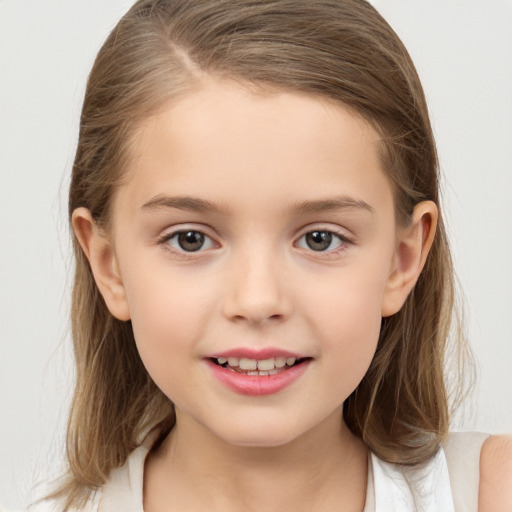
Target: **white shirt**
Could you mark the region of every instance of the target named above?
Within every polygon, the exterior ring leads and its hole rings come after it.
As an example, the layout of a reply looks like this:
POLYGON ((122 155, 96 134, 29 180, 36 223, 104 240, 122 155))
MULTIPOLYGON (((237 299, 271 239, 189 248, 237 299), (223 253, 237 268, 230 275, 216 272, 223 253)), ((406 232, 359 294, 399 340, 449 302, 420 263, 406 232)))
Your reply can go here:
MULTIPOLYGON (((433 458, 424 465, 410 466, 401 466, 385 462, 372 453, 369 457, 367 494, 364 512, 477 512, 479 474, 479 457, 481 447, 488 435, 476 433, 454 433, 433 458)), ((124 465, 111 471, 110 477, 105 485, 92 498, 85 512, 143 512, 143 476, 145 459, 152 445, 152 439, 148 439, 143 444, 133 451, 124 465)), ((63 512, 55 503, 43 503, 30 510, 34 512, 63 512)))

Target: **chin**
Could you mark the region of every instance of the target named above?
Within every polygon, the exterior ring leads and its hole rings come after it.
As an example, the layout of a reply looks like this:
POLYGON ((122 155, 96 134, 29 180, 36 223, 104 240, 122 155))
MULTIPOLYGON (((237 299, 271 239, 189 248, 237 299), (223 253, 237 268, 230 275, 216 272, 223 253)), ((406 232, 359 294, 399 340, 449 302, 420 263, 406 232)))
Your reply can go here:
POLYGON ((253 421, 248 424, 244 424, 230 425, 230 429, 226 431, 225 424, 223 429, 215 434, 226 442, 235 446, 243 447, 268 448, 280 447, 290 443, 299 437, 304 433, 294 425, 275 424, 271 422, 255 422, 253 421))

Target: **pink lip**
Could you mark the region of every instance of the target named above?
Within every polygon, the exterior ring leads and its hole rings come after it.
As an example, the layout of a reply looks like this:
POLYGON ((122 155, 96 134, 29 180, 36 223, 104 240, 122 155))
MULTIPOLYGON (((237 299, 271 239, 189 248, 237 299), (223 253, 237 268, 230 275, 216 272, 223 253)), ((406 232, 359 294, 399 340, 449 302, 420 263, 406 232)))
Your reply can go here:
POLYGON ((242 347, 207 355, 206 357, 218 359, 220 357, 226 357, 224 358, 235 357, 261 360, 279 357, 300 359, 308 356, 270 347, 262 349, 246 348, 242 348, 242 347))
MULTIPOLYGON (((252 396, 260 396, 274 394, 284 389, 302 376, 309 365, 311 359, 306 359, 300 363, 283 371, 273 375, 266 375, 258 376, 241 374, 220 366, 209 359, 205 360, 215 377, 222 383, 232 390, 240 394, 252 396)), ((233 353, 242 354, 241 357, 245 357, 246 351, 232 351, 233 353)), ((267 356, 261 357, 249 357, 263 360, 267 356)), ((284 355, 272 357, 286 357, 284 355)), ((237 357, 234 354, 229 357, 237 357)))

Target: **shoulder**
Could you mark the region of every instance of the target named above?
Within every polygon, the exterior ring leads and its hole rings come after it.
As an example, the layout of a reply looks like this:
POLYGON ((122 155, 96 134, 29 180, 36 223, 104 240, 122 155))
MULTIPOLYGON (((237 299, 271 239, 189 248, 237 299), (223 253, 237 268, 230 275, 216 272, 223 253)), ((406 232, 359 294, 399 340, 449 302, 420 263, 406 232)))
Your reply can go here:
POLYGON ((479 512, 508 512, 512 510, 512 436, 502 435, 496 435, 488 438, 484 443, 482 447, 480 461, 479 512))
MULTIPOLYGON (((58 489, 57 480, 53 480, 40 482, 31 490, 30 504, 23 512, 98 512, 98 504, 101 492, 101 489, 92 490, 84 495, 84 504, 76 507, 72 506, 70 507, 66 506, 66 495, 55 495, 58 489)), ((61 478, 65 478, 63 475, 61 478)))

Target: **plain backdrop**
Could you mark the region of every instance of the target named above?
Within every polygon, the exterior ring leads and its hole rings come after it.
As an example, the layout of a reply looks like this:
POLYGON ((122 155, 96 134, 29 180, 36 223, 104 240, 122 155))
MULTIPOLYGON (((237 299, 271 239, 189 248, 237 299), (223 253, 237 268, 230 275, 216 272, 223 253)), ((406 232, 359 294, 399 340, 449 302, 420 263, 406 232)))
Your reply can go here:
MULTIPOLYGON (((73 376, 68 327, 68 298, 71 278, 66 205, 68 179, 76 142, 79 113, 87 75, 97 50, 111 28, 132 2, 125 0, 0 0, 0 503, 9 508, 24 508, 31 483, 57 468, 63 452, 63 436, 73 376)), ((457 271, 465 294, 469 337, 477 359, 479 378, 472 399, 454 423, 454 429, 512 433, 512 1, 502 0, 374 0, 375 5, 403 39, 417 65, 428 98, 443 171, 445 213, 451 234, 457 271)))

